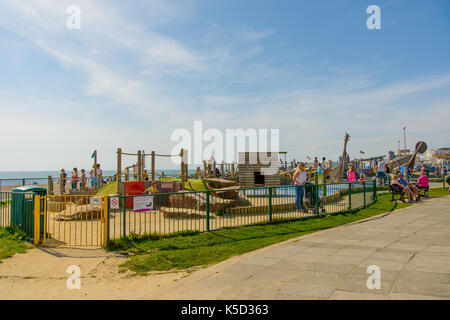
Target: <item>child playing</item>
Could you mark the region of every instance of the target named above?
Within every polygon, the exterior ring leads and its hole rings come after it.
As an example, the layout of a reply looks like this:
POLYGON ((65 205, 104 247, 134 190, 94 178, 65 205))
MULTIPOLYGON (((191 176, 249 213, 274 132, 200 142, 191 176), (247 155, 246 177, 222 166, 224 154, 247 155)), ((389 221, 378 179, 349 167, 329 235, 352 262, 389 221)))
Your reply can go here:
POLYGON ((360 177, 360 184, 362 185, 363 184, 365 180, 364 174, 365 173, 361 172, 360 177))
POLYGON ((356 174, 353 166, 351 165, 349 165, 349 169, 347 173, 347 180, 349 183, 353 183, 356 182, 356 174))
POLYGON ((72 176, 71 177, 72 179, 71 184, 72 190, 75 190, 77 188, 78 180, 78 172, 77 168, 73 168, 72 176))

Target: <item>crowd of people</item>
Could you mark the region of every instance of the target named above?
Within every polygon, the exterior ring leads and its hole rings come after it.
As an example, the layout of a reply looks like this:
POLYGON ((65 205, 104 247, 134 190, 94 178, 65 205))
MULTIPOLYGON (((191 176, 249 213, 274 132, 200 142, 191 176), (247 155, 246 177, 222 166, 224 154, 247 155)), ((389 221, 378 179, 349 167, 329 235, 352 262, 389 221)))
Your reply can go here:
POLYGON ((73 168, 70 178, 68 176, 65 169, 61 169, 60 177, 59 182, 62 186, 62 190, 66 190, 66 185, 69 180, 70 182, 70 190, 85 190, 89 189, 89 184, 91 189, 101 186, 103 183, 103 173, 100 164, 97 164, 96 169, 92 168, 89 173, 89 176, 86 175, 85 169, 81 169, 79 173, 78 168, 73 168))

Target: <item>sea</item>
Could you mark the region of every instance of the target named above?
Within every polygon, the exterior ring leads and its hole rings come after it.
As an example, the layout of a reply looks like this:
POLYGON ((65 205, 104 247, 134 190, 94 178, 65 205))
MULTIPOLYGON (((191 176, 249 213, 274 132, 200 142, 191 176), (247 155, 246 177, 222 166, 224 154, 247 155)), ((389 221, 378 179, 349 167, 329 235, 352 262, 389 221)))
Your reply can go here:
MULTIPOLYGON (((48 176, 57 179, 60 175, 60 171, 0 171, 0 186, 13 186, 20 185, 43 184, 47 184, 48 176)), ((175 169, 169 169, 165 170, 155 170, 156 174, 161 174, 164 172, 165 176, 174 176, 180 174, 179 170, 175 169)), ((103 170, 103 177, 106 179, 115 175, 117 171, 113 170, 103 170)), ((195 170, 188 170, 188 175, 193 175, 195 172, 195 170)), ((66 171, 70 178, 71 171, 66 171)))

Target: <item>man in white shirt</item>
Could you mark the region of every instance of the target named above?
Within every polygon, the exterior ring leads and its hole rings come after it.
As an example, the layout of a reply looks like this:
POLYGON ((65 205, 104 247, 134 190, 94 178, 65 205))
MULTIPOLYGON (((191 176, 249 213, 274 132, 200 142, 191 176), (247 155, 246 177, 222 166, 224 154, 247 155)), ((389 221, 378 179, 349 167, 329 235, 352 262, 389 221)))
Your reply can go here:
POLYGON ((384 185, 385 169, 385 165, 382 159, 378 163, 378 168, 377 172, 378 184, 380 185, 384 185))

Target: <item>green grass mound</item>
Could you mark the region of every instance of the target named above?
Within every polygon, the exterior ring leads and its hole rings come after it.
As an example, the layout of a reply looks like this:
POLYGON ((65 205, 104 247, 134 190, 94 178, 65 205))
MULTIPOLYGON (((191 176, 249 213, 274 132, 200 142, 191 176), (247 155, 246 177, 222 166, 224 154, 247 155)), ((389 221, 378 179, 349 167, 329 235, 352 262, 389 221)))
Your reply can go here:
POLYGON ((98 191, 96 195, 99 196, 104 196, 118 193, 118 183, 117 181, 113 181, 107 184, 98 191))
POLYGON ((187 190, 194 191, 208 191, 208 189, 206 186, 205 182, 201 179, 187 179, 189 180, 185 183, 185 187, 187 190))

